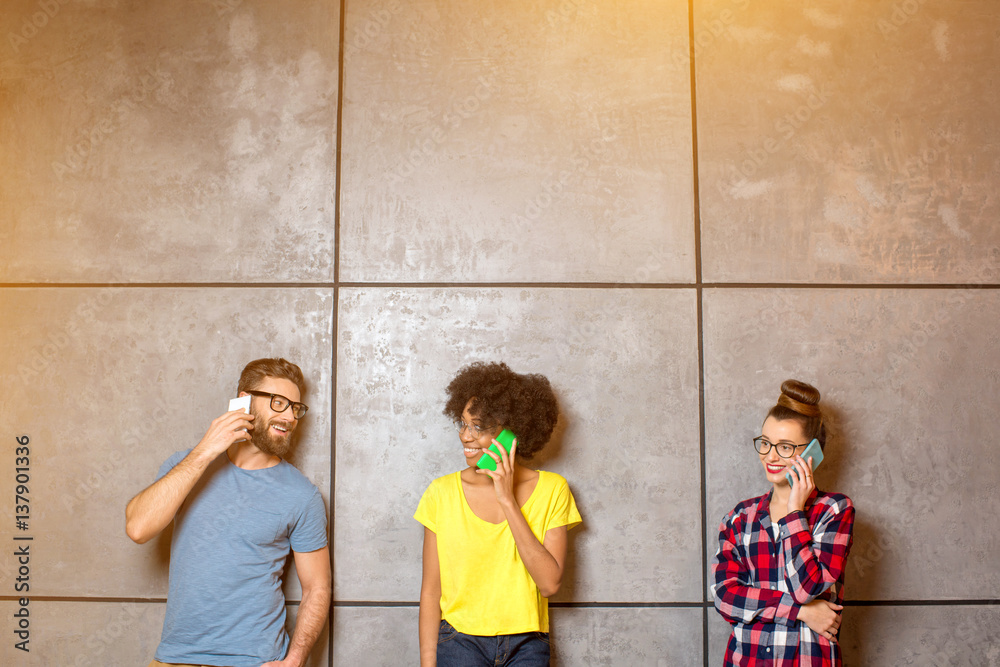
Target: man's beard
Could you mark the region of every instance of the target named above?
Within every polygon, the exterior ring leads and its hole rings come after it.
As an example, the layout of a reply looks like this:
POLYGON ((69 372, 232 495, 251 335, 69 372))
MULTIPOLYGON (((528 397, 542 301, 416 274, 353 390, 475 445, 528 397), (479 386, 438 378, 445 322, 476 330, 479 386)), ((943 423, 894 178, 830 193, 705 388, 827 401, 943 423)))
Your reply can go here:
POLYGON ((263 422, 263 417, 255 411, 251 409, 254 416, 254 427, 250 435, 251 444, 264 453, 284 459, 290 450, 292 443, 292 433, 291 429, 282 437, 276 436, 271 432, 270 424, 263 422))

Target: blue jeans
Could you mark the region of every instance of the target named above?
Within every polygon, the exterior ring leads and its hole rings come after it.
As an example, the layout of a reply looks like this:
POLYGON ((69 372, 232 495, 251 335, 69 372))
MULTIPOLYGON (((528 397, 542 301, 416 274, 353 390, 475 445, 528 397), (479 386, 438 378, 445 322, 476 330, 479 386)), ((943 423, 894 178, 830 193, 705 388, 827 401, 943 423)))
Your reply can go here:
POLYGON ((458 631, 445 620, 440 623, 437 651, 437 667, 548 667, 550 659, 549 633, 531 632, 511 635, 485 636, 466 635, 458 631))

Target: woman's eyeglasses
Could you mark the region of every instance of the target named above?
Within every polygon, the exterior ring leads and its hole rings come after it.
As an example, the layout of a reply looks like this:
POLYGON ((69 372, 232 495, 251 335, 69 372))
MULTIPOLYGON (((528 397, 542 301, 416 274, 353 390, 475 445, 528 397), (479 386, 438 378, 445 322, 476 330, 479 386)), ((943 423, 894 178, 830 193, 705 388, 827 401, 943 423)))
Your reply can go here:
POLYGON ((800 445, 782 443, 776 444, 771 443, 762 436, 753 438, 753 444, 755 449, 759 454, 764 455, 768 454, 772 447, 776 448, 778 455, 782 458, 792 458, 797 447, 806 447, 808 443, 800 445))

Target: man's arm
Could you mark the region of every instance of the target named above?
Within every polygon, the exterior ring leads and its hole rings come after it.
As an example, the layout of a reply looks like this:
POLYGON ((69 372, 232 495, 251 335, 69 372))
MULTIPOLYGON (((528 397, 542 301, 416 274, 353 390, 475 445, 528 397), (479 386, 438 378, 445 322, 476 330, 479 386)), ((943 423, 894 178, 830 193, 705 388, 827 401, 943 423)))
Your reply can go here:
POLYGON ((302 597, 288 654, 284 660, 266 663, 260 667, 303 667, 327 620, 331 594, 331 574, 329 546, 310 552, 293 552, 295 566, 302 590, 302 597))
POLYGON ((156 536, 171 522, 187 496, 211 462, 236 441, 246 439, 247 433, 241 429, 252 428, 253 416, 240 411, 230 411, 215 419, 198 445, 168 473, 131 499, 126 508, 126 532, 133 541, 142 544, 156 536))

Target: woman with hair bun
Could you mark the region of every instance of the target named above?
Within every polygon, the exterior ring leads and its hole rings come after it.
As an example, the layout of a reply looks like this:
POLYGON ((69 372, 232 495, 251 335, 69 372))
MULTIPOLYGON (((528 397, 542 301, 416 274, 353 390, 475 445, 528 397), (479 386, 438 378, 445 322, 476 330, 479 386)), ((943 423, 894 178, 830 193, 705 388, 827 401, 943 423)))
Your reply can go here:
POLYGON ((558 404, 545 376, 517 374, 503 363, 479 363, 462 368, 447 387, 448 399, 443 413, 454 420, 464 452, 465 469, 433 480, 421 499, 414 517, 424 526, 423 571, 419 612, 420 667, 467 667, 503 665, 533 667, 550 664, 548 599, 560 589, 567 553, 567 531, 582 521, 565 479, 558 474, 531 469, 525 464, 547 444, 558 418, 558 404), (495 439, 505 428, 516 434, 509 453, 495 439), (476 465, 484 455, 493 459, 497 469, 481 469, 476 465), (491 444, 497 444, 500 454, 489 451, 491 444))
POLYGON ((847 495, 818 491, 813 480, 813 459, 804 460, 801 455, 814 438, 825 449, 826 430, 819 402, 820 393, 809 384, 790 379, 782 384, 782 394, 763 422, 761 435, 752 440, 771 490, 764 495, 741 502, 722 521, 719 531, 719 548, 712 561, 714 603, 720 614, 734 627, 725 654, 725 665, 842 666, 838 637, 844 593, 846 562, 851 546, 855 509, 847 495), (796 480, 790 486, 786 474, 796 480))

